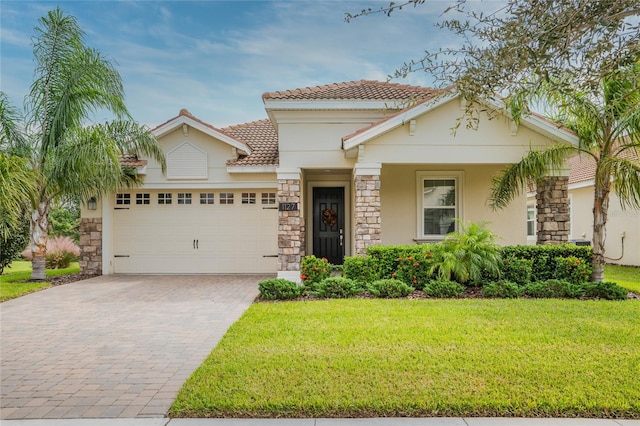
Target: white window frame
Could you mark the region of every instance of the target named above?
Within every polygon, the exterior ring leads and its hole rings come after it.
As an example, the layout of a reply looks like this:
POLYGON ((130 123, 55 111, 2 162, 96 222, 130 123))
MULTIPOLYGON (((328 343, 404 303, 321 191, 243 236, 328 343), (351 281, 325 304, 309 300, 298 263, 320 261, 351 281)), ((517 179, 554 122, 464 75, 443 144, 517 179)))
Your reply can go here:
MULTIPOLYGON (((463 205, 463 201, 464 171, 416 171, 416 194, 417 216, 416 241, 424 240, 429 241, 441 241, 446 236, 439 234, 425 234, 424 231, 424 179, 435 180, 454 180, 455 184, 455 213, 454 217, 464 221, 463 205)), ((455 229, 458 230, 458 225, 456 222, 455 229)))
POLYGON ((526 231, 528 240, 536 240, 537 230, 537 208, 535 203, 527 203, 526 220, 526 227, 527 227, 526 231), (533 233, 529 234, 529 221, 533 221, 533 233), (533 212, 533 218, 529 220, 529 214, 530 208, 533 212))

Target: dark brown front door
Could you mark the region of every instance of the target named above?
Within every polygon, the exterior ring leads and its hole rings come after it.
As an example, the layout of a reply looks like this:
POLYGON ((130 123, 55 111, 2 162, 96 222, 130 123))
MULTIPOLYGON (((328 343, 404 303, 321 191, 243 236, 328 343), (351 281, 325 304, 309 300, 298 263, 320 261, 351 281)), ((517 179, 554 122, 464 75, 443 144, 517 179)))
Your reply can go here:
POLYGON ((315 187, 313 190, 313 253, 316 257, 323 258, 327 258, 330 263, 335 264, 342 264, 344 257, 344 187, 315 187))

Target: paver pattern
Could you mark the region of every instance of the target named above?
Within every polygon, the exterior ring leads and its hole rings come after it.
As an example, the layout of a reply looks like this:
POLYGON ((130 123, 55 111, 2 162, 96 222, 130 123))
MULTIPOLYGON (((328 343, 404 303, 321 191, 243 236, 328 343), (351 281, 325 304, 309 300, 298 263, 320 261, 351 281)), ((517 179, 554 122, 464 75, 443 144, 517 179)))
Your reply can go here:
POLYGON ((258 295, 258 281, 269 277, 260 275, 180 276, 128 276, 117 275, 99 277, 51 288, 0 304, 0 419, 42 419, 164 417, 182 384, 214 348, 231 324, 237 320, 258 295))

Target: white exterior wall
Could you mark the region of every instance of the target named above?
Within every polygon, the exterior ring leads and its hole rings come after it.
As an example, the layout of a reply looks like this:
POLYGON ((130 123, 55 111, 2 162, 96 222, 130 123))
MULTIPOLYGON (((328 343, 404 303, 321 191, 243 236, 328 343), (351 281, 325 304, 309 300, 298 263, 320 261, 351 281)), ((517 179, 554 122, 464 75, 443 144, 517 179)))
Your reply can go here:
MULTIPOLYGON (((622 210, 617 194, 611 193, 610 197, 608 217, 606 228, 605 254, 607 263, 626 265, 640 266, 640 211, 632 209, 622 210), (622 236, 624 232, 624 257, 622 247, 622 236)), ((594 190, 593 186, 574 188, 570 186, 569 193, 572 198, 572 238, 577 239, 585 239, 589 241, 593 240, 593 204, 594 190)))

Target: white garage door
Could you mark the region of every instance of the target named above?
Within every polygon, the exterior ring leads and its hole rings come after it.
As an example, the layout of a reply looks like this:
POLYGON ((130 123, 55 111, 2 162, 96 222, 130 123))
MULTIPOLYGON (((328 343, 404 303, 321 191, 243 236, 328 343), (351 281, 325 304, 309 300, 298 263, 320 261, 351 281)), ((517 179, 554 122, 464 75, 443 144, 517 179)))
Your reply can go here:
POLYGON ((137 192, 117 194, 114 215, 114 273, 272 273, 277 271, 277 240, 278 216, 275 193, 262 190, 216 191, 186 191, 182 192, 137 192))

